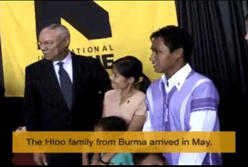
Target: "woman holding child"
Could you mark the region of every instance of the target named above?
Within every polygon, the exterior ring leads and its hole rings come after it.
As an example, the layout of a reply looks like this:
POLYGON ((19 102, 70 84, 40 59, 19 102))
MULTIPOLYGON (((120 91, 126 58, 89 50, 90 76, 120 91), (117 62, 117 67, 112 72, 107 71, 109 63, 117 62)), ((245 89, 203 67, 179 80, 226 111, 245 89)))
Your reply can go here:
MULTIPOLYGON (((110 78, 111 80, 111 84, 113 89, 105 93, 104 102, 103 113, 102 117, 106 117, 115 116, 119 117, 125 120, 128 126, 127 131, 141 131, 146 118, 147 107, 146 106, 146 97, 145 92, 148 87, 151 81, 143 74, 141 61, 136 58, 132 56, 127 56, 116 60, 113 64, 113 72, 110 78)), ((98 153, 93 156, 92 164, 100 164, 98 165, 108 164, 111 160, 116 154, 112 153, 107 153, 100 157, 98 153)), ((130 162, 131 163, 125 165, 131 165, 134 163, 130 162)), ((118 162, 114 162, 114 164, 118 165, 118 162)))

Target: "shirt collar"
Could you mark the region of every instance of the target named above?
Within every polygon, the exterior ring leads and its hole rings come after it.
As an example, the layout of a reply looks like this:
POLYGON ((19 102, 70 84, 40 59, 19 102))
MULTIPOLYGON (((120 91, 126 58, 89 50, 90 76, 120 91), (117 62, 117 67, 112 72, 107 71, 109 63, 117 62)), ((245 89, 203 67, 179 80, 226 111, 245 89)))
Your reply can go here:
POLYGON ((54 66, 55 65, 59 62, 63 62, 64 64, 62 65, 65 65, 69 63, 70 63, 72 58, 71 57, 71 53, 69 52, 65 58, 61 61, 53 61, 54 66))
POLYGON ((185 65, 175 73, 172 77, 167 80, 166 76, 164 73, 161 79, 161 83, 162 81, 163 83, 166 87, 170 89, 171 88, 175 86, 176 86, 177 89, 180 90, 182 86, 183 85, 185 80, 189 74, 192 70, 192 69, 188 63, 185 65), (167 83, 168 81, 168 85, 167 83))

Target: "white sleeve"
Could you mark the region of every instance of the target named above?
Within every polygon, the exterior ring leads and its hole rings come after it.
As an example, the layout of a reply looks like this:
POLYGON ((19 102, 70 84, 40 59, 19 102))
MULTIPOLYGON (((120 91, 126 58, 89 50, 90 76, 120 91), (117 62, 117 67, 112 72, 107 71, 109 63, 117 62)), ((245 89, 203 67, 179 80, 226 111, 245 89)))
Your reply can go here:
POLYGON ((150 111, 147 111, 147 117, 143 127, 143 130, 141 131, 153 131, 152 125, 151 124, 150 115, 150 111))
POLYGON ((147 110, 147 117, 143 127, 143 130, 141 131, 154 131, 153 127, 152 129, 151 118, 151 113, 153 112, 152 110, 153 106, 153 102, 152 97, 151 88, 149 87, 146 93, 146 98, 147 98, 146 100, 148 112, 147 110))
MULTIPOLYGON (((203 111, 205 110, 201 111, 195 111, 191 113, 190 118, 190 130, 188 131, 213 131, 214 126, 216 121, 216 117, 217 117, 216 111, 212 110, 203 111)), ((206 153, 181 153, 179 157, 178 164, 179 165, 201 165, 206 155, 206 153)))

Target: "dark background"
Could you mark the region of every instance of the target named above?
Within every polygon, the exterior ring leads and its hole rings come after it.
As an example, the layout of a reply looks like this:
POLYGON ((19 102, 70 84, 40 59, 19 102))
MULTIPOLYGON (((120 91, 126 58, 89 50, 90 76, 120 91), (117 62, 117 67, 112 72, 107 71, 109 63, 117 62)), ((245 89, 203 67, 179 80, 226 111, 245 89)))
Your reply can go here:
MULTIPOLYGON (((219 117, 222 131, 236 131, 236 153, 227 153, 223 154, 223 164, 239 164, 241 161, 241 154, 246 144, 241 140, 244 140, 244 136, 241 132, 244 127, 245 121, 243 121, 248 110, 248 44, 244 39, 246 31, 245 28, 245 16, 248 12, 248 3, 244 1, 183 1, 176 0, 176 6, 179 26, 188 30, 192 35, 195 41, 195 46, 193 55, 190 63, 195 70, 209 77, 215 84, 220 94, 219 117)), ((12 97, 3 97, 4 89, 1 52, 0 53, 0 99, 2 127, 4 127, 4 134, 3 143, 4 149, 0 149, 5 154, 4 160, 10 164, 12 155, 11 150, 11 132, 23 124, 21 113, 22 98, 12 97)))
POLYGON ((244 141, 244 136, 241 132, 245 125, 245 114, 248 110, 248 41, 244 41, 244 37, 246 33, 245 24, 245 17, 248 13, 248 1, 242 1, 181 1, 177 0, 176 3, 177 13, 179 26, 188 30, 192 35, 195 41, 195 49, 191 61, 192 67, 197 71, 207 76, 213 80, 220 94, 219 115, 221 131, 236 131, 236 153, 227 153, 223 154, 223 165, 234 164, 239 164, 241 161, 241 151, 242 153, 246 144, 244 141))

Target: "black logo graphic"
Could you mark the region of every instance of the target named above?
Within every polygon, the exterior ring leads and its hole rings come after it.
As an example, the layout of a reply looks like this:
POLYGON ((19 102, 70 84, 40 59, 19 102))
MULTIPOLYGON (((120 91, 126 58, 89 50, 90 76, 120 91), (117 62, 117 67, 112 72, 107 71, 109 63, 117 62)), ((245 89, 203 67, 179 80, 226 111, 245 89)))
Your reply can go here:
POLYGON ((112 36, 108 12, 106 11, 93 1, 35 1, 35 6, 36 28, 37 38, 38 40, 38 35, 40 31, 43 27, 53 23, 61 23, 61 18, 65 19, 69 23, 89 40, 110 37, 112 36))

